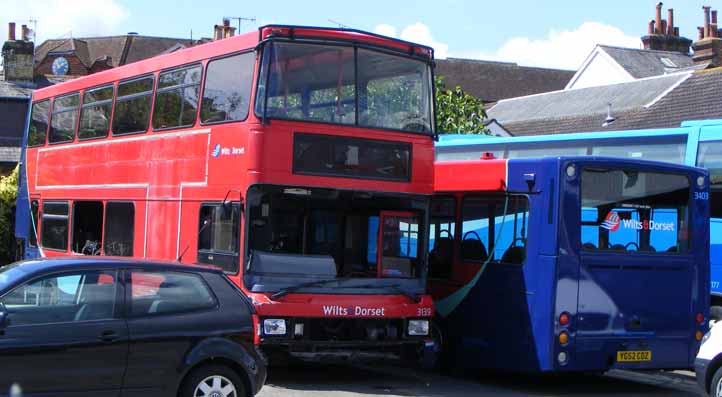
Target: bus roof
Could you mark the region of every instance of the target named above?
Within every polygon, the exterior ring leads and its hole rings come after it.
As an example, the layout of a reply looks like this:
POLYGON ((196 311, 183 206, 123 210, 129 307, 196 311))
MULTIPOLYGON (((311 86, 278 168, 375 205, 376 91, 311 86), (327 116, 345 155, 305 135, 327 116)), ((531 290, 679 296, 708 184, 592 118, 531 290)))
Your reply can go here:
POLYGON ((41 100, 71 92, 102 85, 115 81, 149 74, 156 71, 194 63, 206 59, 255 48, 261 41, 272 38, 287 38, 291 40, 299 38, 322 40, 346 41, 358 44, 363 44, 382 47, 402 53, 433 60, 433 48, 367 32, 351 29, 298 26, 276 25, 269 25, 259 28, 258 32, 249 32, 240 35, 187 48, 103 71, 37 90, 33 94, 33 101, 41 100))

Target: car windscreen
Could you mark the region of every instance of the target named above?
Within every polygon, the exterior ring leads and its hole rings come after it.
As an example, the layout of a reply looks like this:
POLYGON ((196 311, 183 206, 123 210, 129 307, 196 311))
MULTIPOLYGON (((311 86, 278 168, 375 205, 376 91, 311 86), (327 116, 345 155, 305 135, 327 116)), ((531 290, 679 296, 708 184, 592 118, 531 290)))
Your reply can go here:
POLYGON ((685 253, 688 249, 690 184, 688 176, 679 174, 652 172, 629 169, 613 169, 584 167, 581 177, 581 243, 584 250, 595 250, 625 252, 666 253, 685 253))
POLYGON ((434 126, 432 111, 433 104, 430 66, 426 62, 411 58, 353 46, 322 44, 271 42, 263 49, 263 60, 256 103, 256 114, 262 117, 281 119, 319 122, 431 134, 434 126))

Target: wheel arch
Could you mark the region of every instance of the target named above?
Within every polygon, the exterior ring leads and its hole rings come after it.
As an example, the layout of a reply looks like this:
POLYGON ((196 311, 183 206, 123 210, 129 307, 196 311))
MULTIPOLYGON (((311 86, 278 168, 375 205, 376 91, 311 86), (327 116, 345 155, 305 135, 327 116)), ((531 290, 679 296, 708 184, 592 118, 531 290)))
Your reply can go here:
POLYGON ((253 396, 258 385, 255 384, 254 375, 259 369, 261 363, 249 354, 243 346, 222 338, 212 338, 203 341, 198 344, 187 354, 180 371, 179 381, 175 386, 175 395, 178 396, 185 381, 191 372, 206 365, 215 364, 227 366, 237 373, 243 382, 248 396, 253 396))

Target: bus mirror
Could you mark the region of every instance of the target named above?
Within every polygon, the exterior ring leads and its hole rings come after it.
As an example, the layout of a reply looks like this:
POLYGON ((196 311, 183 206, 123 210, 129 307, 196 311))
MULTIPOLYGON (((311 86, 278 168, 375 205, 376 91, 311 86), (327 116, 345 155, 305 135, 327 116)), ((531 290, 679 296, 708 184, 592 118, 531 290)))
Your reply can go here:
POLYGON ((531 173, 526 173, 528 174, 524 174, 524 179, 528 186, 530 192, 532 191, 535 184, 535 180, 536 178, 535 174, 531 173))

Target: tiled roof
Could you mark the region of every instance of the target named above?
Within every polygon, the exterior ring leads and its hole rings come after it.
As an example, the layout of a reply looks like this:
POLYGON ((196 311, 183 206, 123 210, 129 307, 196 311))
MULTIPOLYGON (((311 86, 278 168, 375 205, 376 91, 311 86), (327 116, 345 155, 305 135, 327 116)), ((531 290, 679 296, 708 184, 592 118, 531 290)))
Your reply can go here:
POLYGON ((694 64, 690 55, 672 51, 664 51, 641 49, 637 49, 600 45, 598 46, 611 57, 633 77, 637 79, 660 75, 668 73, 672 73, 690 68, 694 68, 694 64))
POLYGON ((23 86, 12 82, 0 81, 0 97, 8 97, 27 98, 31 96, 32 90, 31 88, 27 88, 23 86))
POLYGON ((552 91, 563 89, 575 72, 564 70, 520 66, 514 63, 496 62, 477 60, 449 58, 445 60, 437 60, 435 74, 444 77, 444 82, 447 88, 459 86, 465 91, 486 102, 495 102, 503 99, 552 91))
POLYGON ((109 56, 112 66, 115 67, 147 58, 157 55, 178 44, 189 46, 193 42, 189 39, 168 38, 134 35, 58 39, 48 40, 39 45, 36 50, 36 63, 41 63, 50 53, 65 52, 74 52, 85 66, 91 67, 96 60, 109 56))
MULTIPOLYGON (((550 117, 535 118, 516 117, 514 121, 506 121, 495 113, 493 107, 489 112, 491 117, 497 118, 511 134, 516 136, 600 131, 611 131, 635 129, 666 128, 680 127, 681 122, 691 120, 718 119, 722 118, 722 103, 719 99, 722 88, 722 67, 692 73, 678 85, 674 85, 650 106, 640 106, 611 110, 615 121, 603 128, 606 117, 606 108, 602 111, 582 113, 576 112, 559 112, 550 117)), ((626 83, 628 95, 636 96, 647 87, 641 81, 626 83)), ((591 97, 598 93, 592 90, 599 87, 568 91, 586 91, 591 97)), ((547 97, 547 101, 551 102, 560 99, 547 97)), ((565 105, 561 102, 560 107, 565 105)))
POLYGON ((602 114, 606 116, 608 104, 612 103, 612 111, 618 112, 641 108, 647 106, 675 85, 689 77, 690 72, 656 77, 609 85, 566 90, 504 100, 500 101, 488 111, 489 118, 495 118, 505 125, 513 122, 598 114, 602 114))

